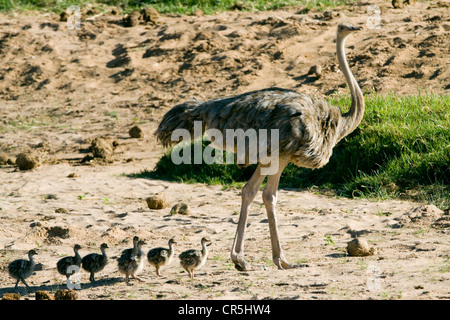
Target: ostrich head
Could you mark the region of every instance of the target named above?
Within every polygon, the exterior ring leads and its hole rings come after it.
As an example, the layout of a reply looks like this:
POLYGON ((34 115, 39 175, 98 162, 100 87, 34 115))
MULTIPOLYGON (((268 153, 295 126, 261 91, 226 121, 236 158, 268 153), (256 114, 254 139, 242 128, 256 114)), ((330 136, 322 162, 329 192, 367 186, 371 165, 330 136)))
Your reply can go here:
POLYGON ((35 256, 33 255, 38 255, 38 253, 33 249, 29 251, 28 254, 30 257, 35 256))
POLYGON ((347 36, 356 31, 358 31, 362 29, 361 27, 356 27, 349 23, 343 23, 338 25, 337 34, 338 39, 345 39, 347 36))

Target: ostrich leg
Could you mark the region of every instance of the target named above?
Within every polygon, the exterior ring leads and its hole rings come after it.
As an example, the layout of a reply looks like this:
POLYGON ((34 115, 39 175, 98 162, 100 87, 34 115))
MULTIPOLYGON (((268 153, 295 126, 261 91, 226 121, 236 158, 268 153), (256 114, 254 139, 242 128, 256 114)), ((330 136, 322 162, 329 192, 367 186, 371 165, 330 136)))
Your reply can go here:
POLYGON ((276 174, 268 176, 267 184, 263 192, 263 201, 265 205, 267 213, 269 224, 270 233, 272 250, 272 256, 274 264, 280 269, 288 269, 293 268, 298 266, 288 263, 284 256, 279 239, 278 229, 277 224, 276 212, 277 192, 281 175, 284 169, 289 162, 287 159, 280 159, 278 172, 276 174))
POLYGON ((250 179, 245 185, 242 191, 242 201, 241 208, 238 225, 236 233, 231 252, 231 258, 236 268, 240 271, 246 271, 250 269, 250 266, 245 262, 244 257, 244 239, 246 224, 247 224, 248 208, 251 203, 254 199, 257 193, 260 186, 266 176, 261 174, 261 166, 259 163, 254 173, 250 179))

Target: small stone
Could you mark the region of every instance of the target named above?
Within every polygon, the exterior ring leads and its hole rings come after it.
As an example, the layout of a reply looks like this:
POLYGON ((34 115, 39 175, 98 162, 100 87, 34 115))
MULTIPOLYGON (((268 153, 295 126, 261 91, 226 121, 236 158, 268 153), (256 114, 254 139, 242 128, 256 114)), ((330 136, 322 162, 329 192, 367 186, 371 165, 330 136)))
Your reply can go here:
POLYGON ((190 210, 189 206, 185 203, 181 202, 183 203, 175 204, 177 205, 173 206, 170 212, 171 215, 179 214, 184 215, 188 215, 190 214, 190 210))
POLYGON ((360 238, 356 238, 347 243, 347 251, 350 256, 370 256, 375 254, 375 250, 374 248, 370 248, 368 242, 364 239, 360 238))
POLYGON ((150 210, 151 209, 156 209, 158 210, 166 208, 168 205, 168 203, 166 197, 163 195, 157 194, 152 196, 151 196, 146 199, 147 204, 150 210))
POLYGON ((129 133, 130 137, 135 138, 143 138, 144 136, 144 134, 142 130, 139 126, 133 126, 129 131, 129 133))
POLYGON ((41 291, 37 291, 35 292, 35 296, 36 300, 54 300, 54 298, 48 291, 42 290, 41 291))
POLYGON ((319 65, 315 65, 313 66, 312 66, 308 72, 308 76, 309 74, 313 74, 318 78, 320 78, 322 75, 322 67, 319 65))
POLYGON ((66 214, 70 212, 66 209, 64 208, 63 208, 59 208, 55 210, 55 213, 61 213, 66 214))
POLYGON ((67 176, 69 178, 76 178, 80 176, 76 173, 72 173, 67 176))
POLYGON ((16 164, 20 170, 31 170, 38 166, 39 164, 39 158, 37 154, 33 152, 28 152, 30 153, 21 153, 17 156, 16 160, 16 164))
POLYGON ((77 294, 74 290, 64 289, 59 289, 55 294, 55 300, 76 300, 78 299, 78 295, 77 294))

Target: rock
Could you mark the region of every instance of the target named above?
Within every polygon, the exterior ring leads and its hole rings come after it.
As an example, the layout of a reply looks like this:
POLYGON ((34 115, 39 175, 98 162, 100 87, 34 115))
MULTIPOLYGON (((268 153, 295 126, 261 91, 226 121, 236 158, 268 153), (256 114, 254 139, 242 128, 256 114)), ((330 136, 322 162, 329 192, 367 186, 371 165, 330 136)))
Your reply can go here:
POLYGON ((143 138, 144 136, 144 134, 142 130, 139 126, 133 126, 129 131, 129 135, 133 138, 143 138))
POLYGON ((183 203, 175 204, 177 205, 173 206, 170 212, 171 215, 178 214, 184 215, 188 215, 190 214, 190 210, 189 206, 185 203, 181 202, 183 203))
POLYGON ((114 153, 114 149, 113 144, 109 141, 100 137, 97 137, 92 141, 91 146, 91 150, 95 158, 100 158, 109 161, 111 160, 114 153))
POLYGON ((70 212, 66 209, 64 208, 63 208, 57 208, 55 211, 55 213, 61 213, 66 214, 70 212))
POLYGON ((48 291, 42 290, 41 291, 37 291, 35 292, 35 296, 36 300, 54 300, 54 298, 48 291))
POLYGON ((308 72, 308 76, 309 74, 313 74, 318 78, 320 78, 322 75, 322 67, 319 65, 315 65, 313 66, 312 66, 308 72))
POLYGON ((4 295, 3 293, 2 300, 20 300, 21 297, 20 294, 16 293, 5 293, 4 295))
POLYGON ((370 248, 368 242, 364 239, 360 238, 356 238, 347 243, 347 251, 350 256, 369 256, 374 255, 376 251, 374 247, 370 248))
POLYGON ((59 289, 55 294, 55 300, 76 300, 78 299, 78 295, 77 294, 74 290, 64 289, 59 289))
POLYGON ((163 195, 158 194, 151 196, 146 199, 147 204, 150 210, 151 209, 163 209, 167 207, 168 205, 168 203, 166 197, 163 195))
POLYGON ((71 173, 66 177, 71 178, 76 178, 80 176, 76 173, 71 173))
POLYGON ((38 166, 39 164, 39 157, 36 153, 32 152, 27 152, 29 153, 20 153, 17 157, 15 162, 16 162, 17 167, 21 170, 31 170, 38 166))
POLYGON ((142 18, 145 23, 157 24, 160 17, 159 12, 155 9, 152 7, 148 7, 150 8, 145 8, 141 10, 141 12, 142 18))

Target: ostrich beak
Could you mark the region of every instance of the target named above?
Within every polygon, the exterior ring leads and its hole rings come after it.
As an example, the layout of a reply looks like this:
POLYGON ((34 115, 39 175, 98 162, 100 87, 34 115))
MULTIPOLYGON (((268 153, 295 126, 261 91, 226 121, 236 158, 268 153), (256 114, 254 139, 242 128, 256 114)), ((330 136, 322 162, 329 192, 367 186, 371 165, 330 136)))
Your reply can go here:
POLYGON ((356 27, 352 26, 351 29, 353 31, 357 31, 362 30, 362 27, 356 27))

